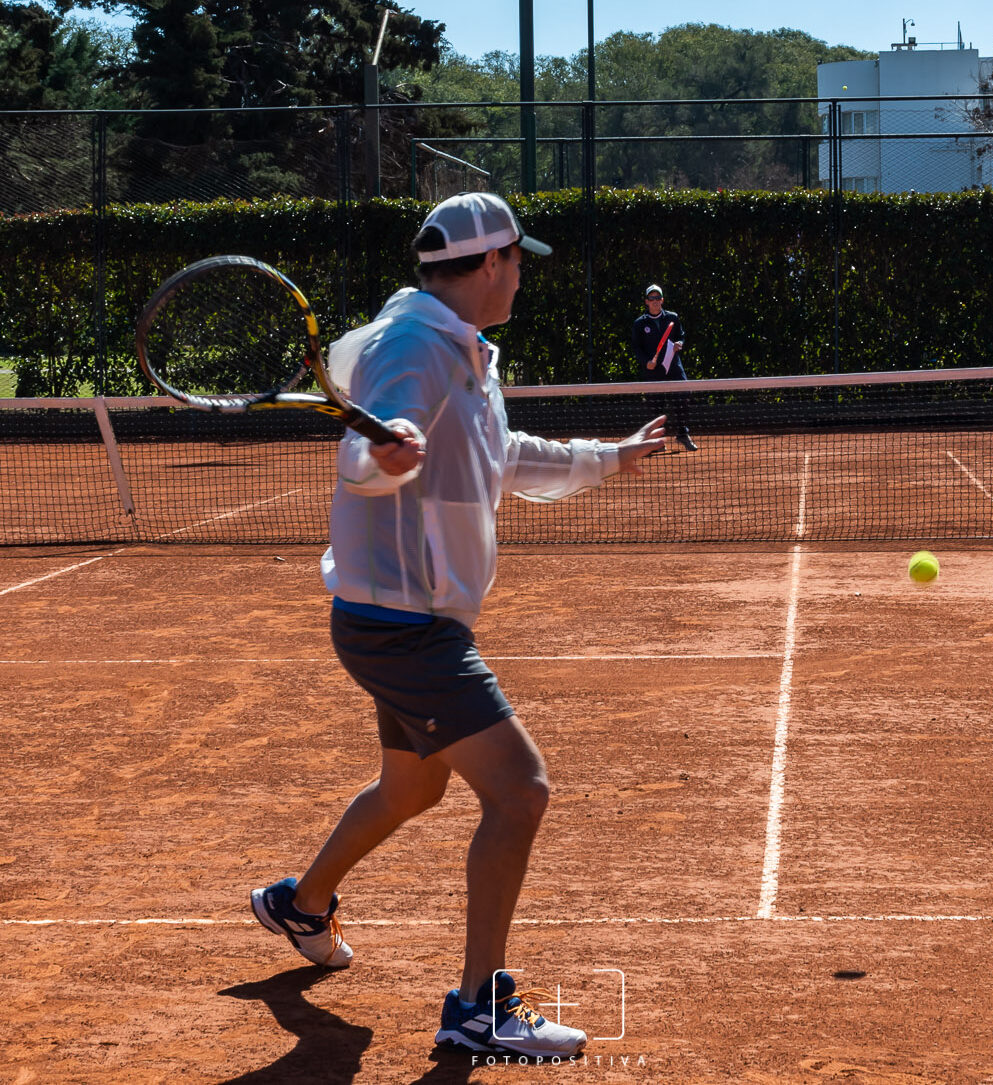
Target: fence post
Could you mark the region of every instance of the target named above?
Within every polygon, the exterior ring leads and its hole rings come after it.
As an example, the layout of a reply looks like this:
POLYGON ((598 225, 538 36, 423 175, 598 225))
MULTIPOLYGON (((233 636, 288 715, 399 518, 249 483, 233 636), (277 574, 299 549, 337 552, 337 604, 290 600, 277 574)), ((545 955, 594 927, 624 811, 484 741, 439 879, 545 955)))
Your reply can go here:
POLYGON ((351 114, 349 110, 341 110, 335 120, 336 145, 338 166, 338 187, 337 200, 341 230, 338 246, 339 264, 339 314, 342 330, 345 326, 348 313, 348 286, 352 237, 351 194, 351 114))
POLYGON ((380 197, 381 193, 381 167, 379 97, 379 80, 378 64, 364 63, 363 68, 363 98, 365 126, 366 178, 366 198, 380 197))
POLYGON ((585 268, 587 338, 587 380, 592 384, 594 377, 593 277, 595 234, 595 104, 591 101, 585 101, 582 106, 582 129, 583 253, 585 268))
POLYGON ((107 379, 107 354, 105 281, 106 255, 105 216, 107 195, 106 128, 106 113, 98 112, 95 117, 92 138, 92 195, 94 231, 93 238, 94 280, 93 288, 94 350, 93 394, 98 397, 105 394, 107 379))
POLYGON ((525 193, 534 193, 537 188, 536 114, 534 104, 535 91, 534 28, 533 0, 521 0, 519 6, 521 131, 522 149, 521 174, 521 190, 525 193))
POLYGON ((835 373, 840 372, 840 298, 841 278, 840 274, 842 217, 841 209, 842 195, 842 160, 841 109, 840 102, 836 99, 831 102, 829 117, 829 131, 832 151, 830 157, 833 213, 832 217, 834 258, 834 276, 833 289, 834 313, 833 344, 835 373))

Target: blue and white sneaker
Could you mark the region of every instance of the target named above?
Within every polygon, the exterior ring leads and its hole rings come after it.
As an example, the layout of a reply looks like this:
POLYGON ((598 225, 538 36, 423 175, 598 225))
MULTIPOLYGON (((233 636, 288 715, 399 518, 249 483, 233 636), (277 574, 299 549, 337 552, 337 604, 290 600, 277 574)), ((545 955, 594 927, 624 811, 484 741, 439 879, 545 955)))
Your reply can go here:
POLYGON ((495 982, 489 981, 481 987, 475 1003, 464 1003, 455 989, 448 993, 443 1006, 441 1027, 436 1036, 436 1043, 465 1047, 473 1051, 500 1050, 530 1057, 568 1057, 576 1054, 585 1046, 587 1039, 585 1032, 548 1021, 533 1005, 538 999, 553 1000, 553 993, 540 989, 531 989, 517 994, 515 981, 509 973, 500 970, 495 977, 495 982))
POLYGON ((339 900, 337 894, 333 895, 329 911, 322 916, 309 915, 298 910, 294 904, 297 883, 295 878, 288 877, 268 887, 252 890, 251 905, 256 918, 268 929, 277 934, 285 935, 299 952, 311 962, 334 969, 348 968, 354 952, 343 939, 340 925, 335 915, 339 900))

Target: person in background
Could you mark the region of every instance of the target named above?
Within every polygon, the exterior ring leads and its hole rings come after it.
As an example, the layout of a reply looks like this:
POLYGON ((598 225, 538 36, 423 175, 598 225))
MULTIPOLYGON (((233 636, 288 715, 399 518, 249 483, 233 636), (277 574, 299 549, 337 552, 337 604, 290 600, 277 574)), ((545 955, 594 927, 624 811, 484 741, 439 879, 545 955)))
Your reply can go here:
MULTIPOLYGON (((639 380, 686 381, 687 376, 680 358, 685 336, 683 326, 677 313, 663 308, 664 297, 661 286, 653 283, 648 286, 645 293, 646 311, 635 320, 632 332, 632 343, 639 367, 639 380)), ((667 433, 674 433, 677 441, 688 451, 697 451, 697 446, 690 436, 688 426, 688 401, 685 395, 670 396, 666 404, 668 418, 667 433)))

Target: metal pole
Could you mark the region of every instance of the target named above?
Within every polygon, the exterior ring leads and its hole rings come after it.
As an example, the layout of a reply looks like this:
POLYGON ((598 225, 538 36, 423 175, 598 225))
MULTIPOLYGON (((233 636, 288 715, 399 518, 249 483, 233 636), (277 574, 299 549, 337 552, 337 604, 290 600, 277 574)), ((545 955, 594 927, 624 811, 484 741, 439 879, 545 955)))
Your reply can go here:
POLYGON ((366 189, 368 197, 377 197, 381 195, 380 125, 378 108, 379 99, 378 64, 363 63, 363 94, 365 130, 366 189))
POLYGON ((533 104, 526 105, 522 103, 533 103, 535 98, 534 81, 534 41, 533 0, 520 0, 520 82, 522 159, 521 188, 524 193, 534 193, 537 188, 536 117, 533 104))
POLYGON ((106 243, 105 218, 107 198, 107 148, 106 113, 99 112, 95 121, 93 188, 94 232, 93 242, 94 250, 94 361, 93 384, 94 394, 98 396, 105 394, 107 379, 106 307, 105 286, 106 243))
MULTIPOLYGON (((597 98, 596 87, 595 60, 594 9, 594 0, 587 0, 588 44, 588 98, 590 102, 595 102, 597 98)), ((596 188, 595 127, 595 110, 591 110, 590 119, 591 150, 593 151, 590 168, 590 180, 592 188, 596 188)))
POLYGON ((384 11, 377 40, 371 61, 363 64, 363 100, 365 108, 367 193, 371 197, 379 197, 381 193, 381 162, 378 67, 388 19, 392 11, 388 9, 384 11))
POLYGON ((338 164, 338 206, 341 225, 338 247, 339 263, 339 309, 338 313, 342 330, 345 326, 349 310, 348 302, 351 249, 352 245, 351 184, 351 111, 344 111, 337 116, 335 124, 338 164))
POLYGON ((833 216, 834 278, 833 288, 834 300, 834 373, 840 372, 840 285, 841 240, 842 157, 841 138, 841 104, 836 100, 831 103, 829 131, 834 152, 832 156, 833 216))
POLYGON ((593 273, 595 229, 594 180, 595 166, 594 159, 593 116, 594 104, 586 101, 582 108, 583 165, 583 251, 585 270, 586 313, 587 331, 587 381, 592 384, 594 377, 593 273))
POLYGON ((587 0, 588 44, 588 98, 592 101, 596 99, 595 56, 594 15, 594 7, 593 0, 587 0))

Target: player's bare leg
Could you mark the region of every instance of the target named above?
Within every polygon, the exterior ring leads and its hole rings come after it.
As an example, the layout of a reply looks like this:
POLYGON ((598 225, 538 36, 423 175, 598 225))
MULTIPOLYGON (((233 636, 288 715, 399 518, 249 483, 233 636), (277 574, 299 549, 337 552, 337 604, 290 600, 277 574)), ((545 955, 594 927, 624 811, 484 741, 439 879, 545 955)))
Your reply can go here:
POLYGON ((380 777, 361 791, 352 801, 306 873, 298 883, 295 902, 300 911, 321 914, 327 907, 333 893, 349 870, 362 858, 390 836, 400 825, 436 804, 444 796, 451 770, 437 756, 421 759, 413 752, 383 749, 380 777))
POLYGON ((465 962, 459 997, 470 1002, 495 971, 504 968, 507 938, 534 839, 548 801, 548 781, 542 756, 516 715, 442 750, 438 755, 474 789, 482 808, 482 817, 473 838, 467 858, 467 906, 465 962))

